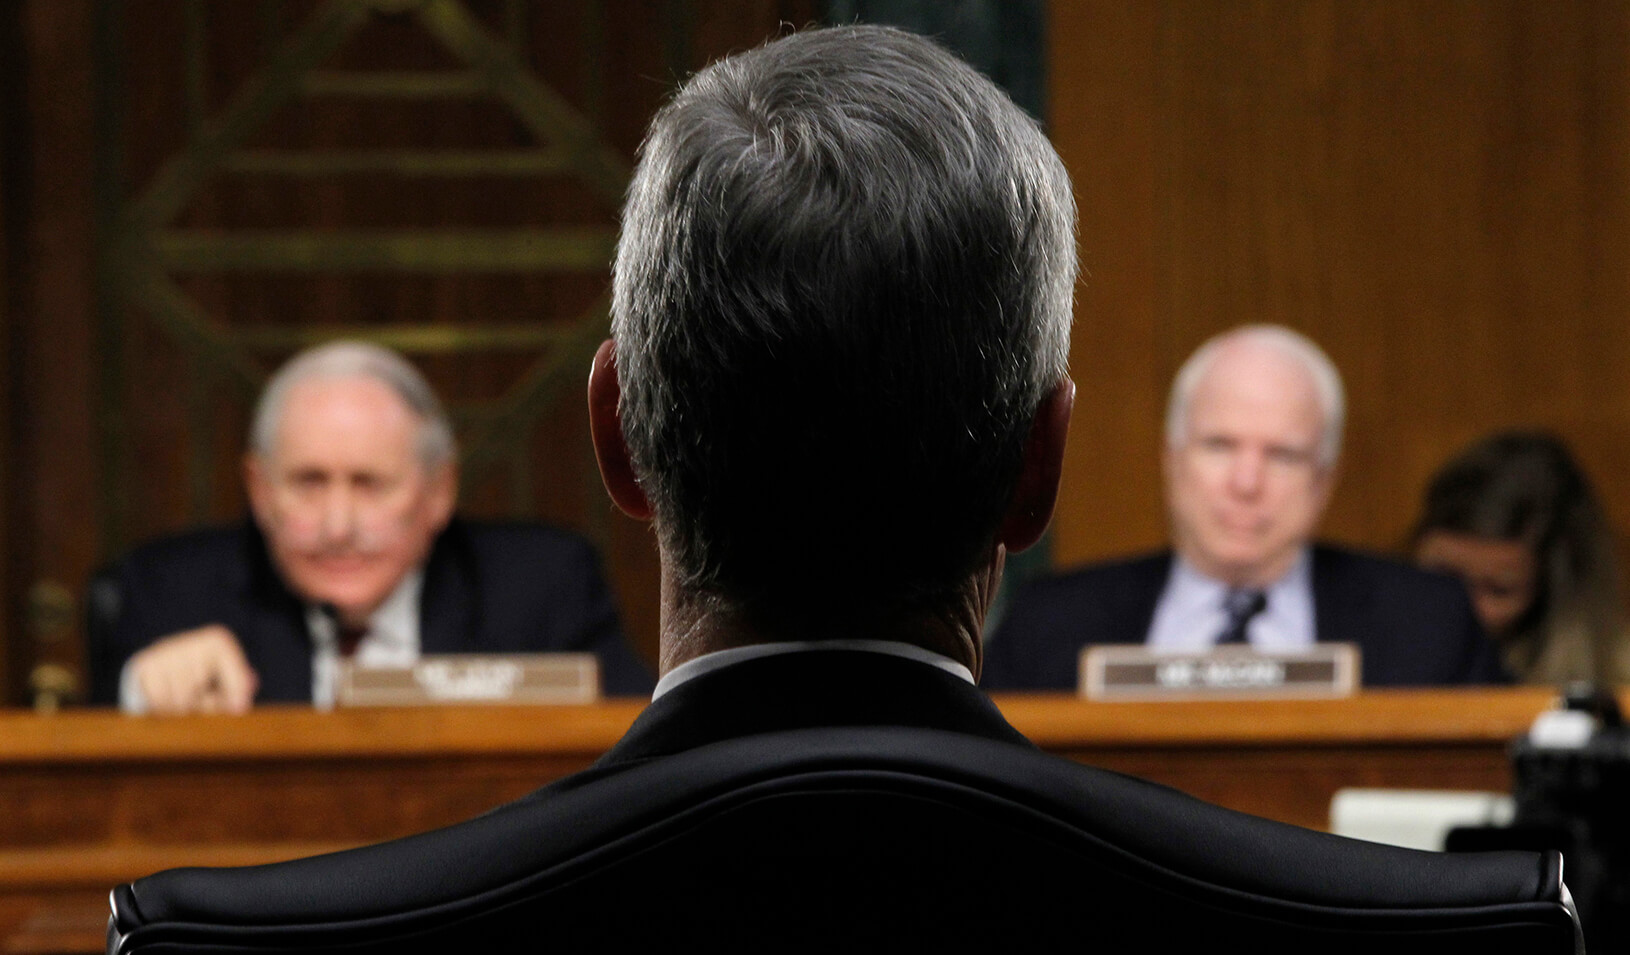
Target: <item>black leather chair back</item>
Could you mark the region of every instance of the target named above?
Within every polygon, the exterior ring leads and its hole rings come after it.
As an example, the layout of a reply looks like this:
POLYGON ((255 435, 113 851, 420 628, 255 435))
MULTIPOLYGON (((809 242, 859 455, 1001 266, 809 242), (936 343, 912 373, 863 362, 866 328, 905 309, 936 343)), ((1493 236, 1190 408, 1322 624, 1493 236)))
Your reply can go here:
POLYGON ((1226 811, 1156 785, 1003 744, 934 731, 891 729, 794 731, 747 738, 560 784, 458 826, 350 852, 245 869, 182 869, 161 873, 114 890, 109 952, 455 952, 720 950, 789 951, 1044 951, 1047 947, 1130 952, 1196 952, 1571 953, 1579 950, 1578 926, 1565 899, 1559 856, 1520 852, 1456 855, 1419 852, 1344 839, 1226 811))

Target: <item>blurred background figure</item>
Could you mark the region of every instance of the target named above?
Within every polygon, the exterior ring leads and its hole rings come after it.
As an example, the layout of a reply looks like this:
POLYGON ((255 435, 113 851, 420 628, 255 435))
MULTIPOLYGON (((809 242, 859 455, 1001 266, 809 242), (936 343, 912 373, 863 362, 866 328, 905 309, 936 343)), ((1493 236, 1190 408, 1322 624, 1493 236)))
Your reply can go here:
POLYGON ((1630 650, 1620 598, 1620 582, 1610 525, 1589 482, 1561 439, 1544 432, 1507 431, 1483 437, 1441 468, 1429 483, 1411 540, 1414 558, 1420 565, 1458 575, 1466 584, 1483 627, 1498 644, 1507 670, 1526 683, 1551 683, 1580 679, 1613 684, 1630 683, 1630 650))
POLYGON ((93 703, 115 703, 134 713, 243 712, 256 702, 333 703, 339 660, 377 667, 410 667, 422 654, 588 652, 596 654, 605 691, 618 696, 648 693, 653 682, 625 640, 595 552, 587 541, 560 529, 522 522, 491 523, 461 519, 454 513, 458 495, 457 446, 445 408, 421 372, 401 354, 376 344, 341 340, 314 347, 290 359, 268 382, 255 411, 243 467, 251 515, 234 525, 200 529, 144 544, 115 568, 119 608, 102 641, 92 640, 93 703))
POLYGON ((1360 648, 1364 686, 1422 686, 1498 683, 1506 679, 1462 589, 1452 579, 1391 560, 1314 539, 1335 484, 1347 404, 1340 373, 1319 345, 1289 327, 1257 324, 1237 327, 1209 339, 1178 369, 1168 402, 1162 463, 1171 533, 1170 546, 1154 553, 1102 562, 1033 582, 1015 592, 1010 612, 988 643, 983 682, 989 690, 1065 690, 1078 684, 1080 651, 1091 644, 1140 644, 1159 652, 1197 653, 1235 642, 1265 653, 1298 653, 1319 642, 1353 644, 1360 648))

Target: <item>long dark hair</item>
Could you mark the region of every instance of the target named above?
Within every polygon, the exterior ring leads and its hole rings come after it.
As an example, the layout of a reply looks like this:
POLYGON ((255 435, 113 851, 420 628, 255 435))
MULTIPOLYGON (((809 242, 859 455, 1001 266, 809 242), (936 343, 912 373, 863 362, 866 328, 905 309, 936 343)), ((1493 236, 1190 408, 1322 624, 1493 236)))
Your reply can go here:
POLYGON ((1546 432, 1506 431, 1480 439, 1442 467, 1429 484, 1411 540, 1413 550, 1427 533, 1438 531, 1525 544, 1534 554, 1537 578, 1534 601, 1501 640, 1506 666, 1527 682, 1552 683, 1574 678, 1616 683, 1630 680, 1630 650, 1624 639, 1617 564, 1611 528, 1587 478, 1559 437, 1546 432))

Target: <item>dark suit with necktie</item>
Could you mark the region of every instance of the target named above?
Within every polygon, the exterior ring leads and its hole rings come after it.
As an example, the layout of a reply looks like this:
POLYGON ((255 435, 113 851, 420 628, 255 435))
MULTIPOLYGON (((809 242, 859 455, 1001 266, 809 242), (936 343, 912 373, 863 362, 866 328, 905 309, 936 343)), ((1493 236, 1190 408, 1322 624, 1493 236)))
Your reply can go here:
MULTIPOLYGON (((652 689, 652 677, 627 644, 593 550, 587 542, 567 532, 533 524, 483 524, 454 519, 435 540, 425 564, 420 600, 420 650, 422 654, 588 651, 599 657, 603 690, 610 695, 644 695, 652 689)), ((250 520, 234 527, 200 530, 142 545, 121 562, 116 573, 123 602, 110 640, 91 649, 92 703, 117 703, 119 674, 131 655, 164 636, 218 622, 233 632, 260 679, 255 702, 310 701, 312 694, 312 644, 303 603, 287 588, 271 561, 264 539, 250 520)))
MULTIPOLYGON (((1422 571, 1394 561, 1329 546, 1312 548, 1311 579, 1317 641, 1355 643, 1362 653, 1362 684, 1368 686, 1480 684, 1506 682, 1491 641, 1482 633, 1462 585, 1450 578, 1422 571)), ((1090 645, 1141 643, 1146 639, 1158 602, 1174 564, 1174 554, 1170 551, 1091 567, 1033 582, 1017 591, 1007 613, 988 644, 982 683, 987 690, 1075 689, 1080 649, 1090 645)))

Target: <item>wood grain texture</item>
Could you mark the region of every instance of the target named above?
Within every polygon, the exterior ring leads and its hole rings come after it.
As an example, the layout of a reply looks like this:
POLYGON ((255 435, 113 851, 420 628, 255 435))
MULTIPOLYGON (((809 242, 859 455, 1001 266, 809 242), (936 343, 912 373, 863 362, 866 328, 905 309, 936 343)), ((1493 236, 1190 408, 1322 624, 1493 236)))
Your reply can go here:
POLYGON ((105 951, 108 902, 104 892, 54 895, 13 895, 0 900, 0 925, 15 927, 0 944, 0 950, 9 955, 62 955, 66 953, 86 953, 92 955, 105 951))
POLYGON ((1430 472, 1469 440, 1498 427, 1541 426, 1557 430, 1577 449, 1621 527, 1630 514, 1630 389, 1620 368, 1630 355, 1630 215, 1630 8, 1615 2, 1432 3, 1392 0, 1358 4, 1327 0, 1194 4, 1173 0, 1086 1, 1051 6, 1051 132, 1077 183, 1084 277, 1078 292, 1073 370, 1081 390, 1055 541, 1057 563, 1068 564, 1158 545, 1165 537, 1157 458, 1161 415, 1169 380, 1183 358, 1210 334, 1246 322, 1279 322, 1302 330, 1323 344, 1348 380, 1350 421, 1342 480, 1322 529, 1331 538, 1385 551, 1401 543, 1430 472))
MULTIPOLYGON (((0 5, 0 372, 11 380, 14 331, 11 300, 16 294, 23 267, 18 252, 20 244, 13 234, 23 219, 16 207, 21 197, 19 186, 23 179, 22 155, 11 146, 25 136, 21 78, 25 71, 21 56, 19 9, 16 4, 0 5)), ((13 607, 26 586, 14 577, 10 557, 17 509, 12 502, 12 464, 0 458, 0 603, 13 607)), ((0 698, 4 697, 8 681, 11 635, 15 622, 11 613, 0 612, 0 698)), ((11 447, 13 439, 12 389, 0 389, 0 447, 11 447)))
MULTIPOLYGON (((353 841, 388 837, 458 820, 588 765, 619 738, 641 709, 637 702, 617 701, 587 707, 378 709, 321 713, 294 708, 270 708, 241 717, 135 718, 92 710, 45 717, 0 713, 0 802, 10 808, 0 819, 0 850, 353 841)), ((997 700, 1015 726, 1045 749, 1094 763, 1103 758, 1143 760, 1150 767, 1223 763, 1251 754, 1284 762, 1286 755, 1319 752, 1338 761, 1344 753, 1475 752, 1489 767, 1504 767, 1504 749, 1550 701, 1544 690, 1514 689, 1378 692, 1330 701, 1093 703, 1062 695, 1010 695, 997 700)), ((1230 797, 1241 808, 1252 808, 1246 790, 1230 797)))
POLYGON ((1451 740, 1469 744, 1504 743, 1525 732, 1536 714, 1548 707, 1555 694, 1535 688, 1477 689, 1420 690, 1377 689, 1349 698, 1321 700, 1199 701, 1169 702, 1088 702, 1063 694, 1007 694, 996 697, 1005 716, 1030 739, 1045 749, 1068 748, 1087 740, 1101 746, 1264 746, 1297 745, 1337 746, 1408 744, 1451 740))
POLYGON ((9 208, 7 289, 10 357, 3 378, 12 395, 5 453, 9 460, 7 563, 11 586, 5 596, 7 652, 0 701, 24 700, 30 670, 38 662, 76 663, 80 654, 75 640, 40 646, 34 639, 27 613, 29 591, 41 579, 73 587, 93 562, 96 544, 93 394, 93 216, 91 13, 89 4, 45 4, 35 2, 8 9, 8 26, 16 29, 9 46, 21 55, 6 66, 6 82, 19 84, 6 98, 22 111, 9 128, 15 137, 6 142, 9 208))

